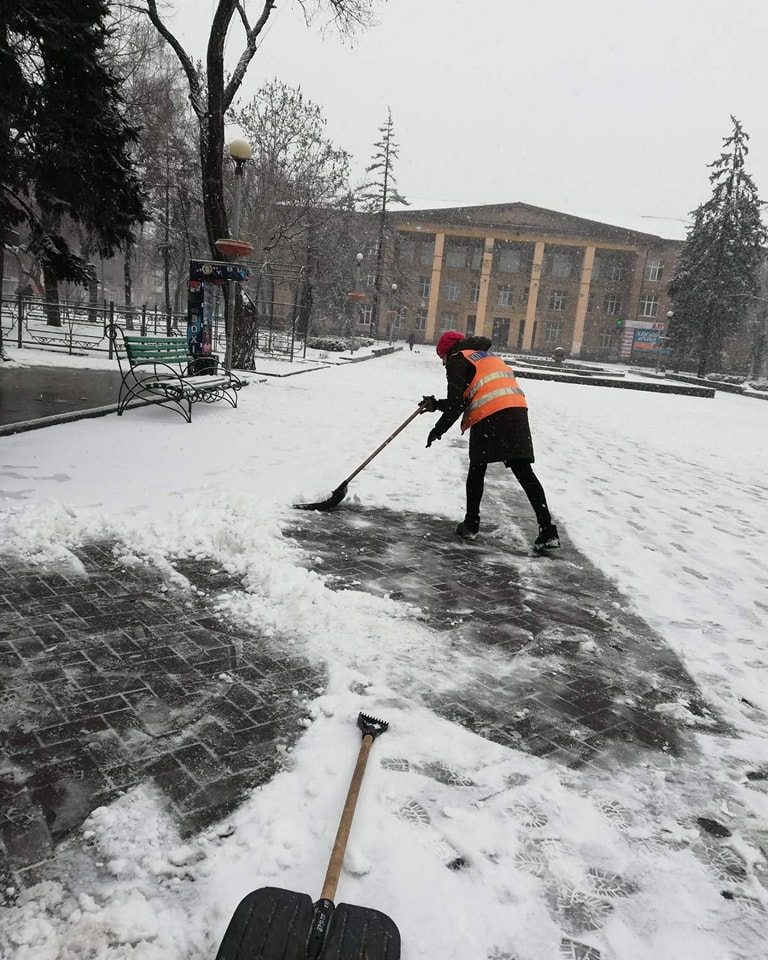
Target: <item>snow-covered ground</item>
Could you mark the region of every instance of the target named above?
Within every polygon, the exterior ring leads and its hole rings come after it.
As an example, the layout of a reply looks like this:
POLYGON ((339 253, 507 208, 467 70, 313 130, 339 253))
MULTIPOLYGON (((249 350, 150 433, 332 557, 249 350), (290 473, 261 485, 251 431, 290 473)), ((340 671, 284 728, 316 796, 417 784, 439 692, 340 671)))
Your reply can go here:
MULTIPOLYGON (((618 584, 632 606, 675 651, 733 735, 694 734, 698 749, 690 759, 648 754, 620 769, 575 771, 486 741, 400 695, 393 680, 406 657, 413 672, 428 671, 426 651, 441 641, 405 602, 324 587, 322 573, 297 564, 299 547, 281 535, 296 502, 324 497, 412 412, 423 394, 444 392, 444 372, 431 347, 248 385, 238 407, 199 405, 190 426, 165 409, 146 409, 0 438, 0 541, 3 551, 41 562, 64 559, 84 537, 117 537, 139 555, 204 555, 243 577, 249 592, 220 597, 221 615, 246 619, 329 668, 329 687, 296 718, 307 727, 283 770, 219 827, 183 844, 150 783, 99 809, 57 855, 58 879, 24 892, 0 920, 3 960, 198 960, 213 956, 235 905, 247 891, 268 884, 318 895, 359 740, 354 721, 359 709, 385 716, 391 728, 373 747, 339 890, 339 900, 378 907, 393 918, 402 932, 404 960, 555 960, 561 958, 632 960, 754 960, 768 955, 768 791, 746 772, 768 771, 768 550, 768 403, 726 394, 706 399, 525 379, 540 476, 567 550, 576 547, 618 584), (696 827, 696 815, 726 823, 732 836, 711 844, 696 827), (360 650, 379 638, 387 654, 370 661, 360 650), (452 778, 429 776, 438 764, 454 773, 452 778), (459 857, 464 869, 445 868, 459 857)), ((437 445, 424 449, 432 416, 419 417, 351 483, 348 498, 370 504, 461 519, 466 452, 457 427, 437 445)), ((521 536, 532 540, 536 527, 507 471, 490 468, 486 488, 520 500, 521 536)), ((10 349, 14 362, 106 366, 108 362, 10 349)))

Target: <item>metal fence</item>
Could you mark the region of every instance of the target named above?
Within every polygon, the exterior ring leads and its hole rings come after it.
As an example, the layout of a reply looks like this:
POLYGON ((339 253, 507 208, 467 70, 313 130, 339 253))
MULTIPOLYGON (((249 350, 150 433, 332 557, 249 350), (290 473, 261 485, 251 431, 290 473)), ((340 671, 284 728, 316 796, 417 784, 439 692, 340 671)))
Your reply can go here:
POLYGON ((112 302, 98 305, 63 300, 48 302, 39 298, 20 297, 0 299, 0 346, 31 347, 66 352, 70 354, 104 352, 111 358, 113 354, 113 346, 108 334, 109 327, 113 324, 141 333, 163 335, 186 332, 186 315, 166 315, 155 307, 118 305, 112 302))
MULTIPOLYGON (((111 359, 114 354, 113 342, 107 334, 112 324, 143 335, 187 335, 187 313, 167 315, 156 306, 119 304, 108 302, 96 305, 81 301, 61 300, 52 302, 39 298, 18 296, 14 298, 0 298, 0 350, 5 346, 26 347, 84 355, 104 353, 111 359)), ((256 354, 293 358, 298 351, 306 352, 306 340, 296 334, 296 290, 286 291, 285 285, 291 281, 296 284, 298 278, 279 275, 269 286, 257 285, 253 299, 246 292, 244 298, 250 309, 246 312, 247 338, 256 354)), ((223 295, 217 295, 212 317, 211 340, 213 351, 224 354, 226 346, 223 295)))

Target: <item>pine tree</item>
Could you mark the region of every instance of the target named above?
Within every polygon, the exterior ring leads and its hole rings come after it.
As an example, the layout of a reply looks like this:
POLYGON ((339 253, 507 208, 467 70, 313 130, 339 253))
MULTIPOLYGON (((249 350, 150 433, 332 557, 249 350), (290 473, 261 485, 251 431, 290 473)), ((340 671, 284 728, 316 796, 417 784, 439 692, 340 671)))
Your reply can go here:
POLYGON ((746 312, 749 302, 757 293, 761 248, 768 236, 761 219, 761 204, 754 182, 744 168, 748 138, 739 121, 732 117, 733 131, 723 142, 724 151, 711 165, 712 197, 693 212, 694 222, 687 235, 670 288, 674 314, 669 333, 673 355, 676 362, 687 359, 696 361, 698 376, 705 376, 719 361, 725 339, 736 331, 746 312))
POLYGON ((376 267, 372 307, 372 335, 378 339, 379 310, 385 258, 387 211, 388 205, 396 203, 408 206, 408 201, 398 192, 396 180, 393 171, 393 163, 399 156, 399 149, 394 137, 394 129, 391 111, 388 107, 387 121, 379 130, 382 138, 374 144, 375 152, 372 157, 372 162, 366 169, 366 174, 374 173, 374 179, 363 186, 360 197, 364 208, 378 215, 378 227, 376 253, 376 267))
POLYGON ((17 0, 0 5, 0 176, 0 220, 10 225, 25 224, 30 236, 28 247, 41 265, 47 278, 89 284, 87 262, 71 250, 60 229, 64 217, 91 232, 99 252, 106 257, 130 240, 133 226, 144 218, 141 185, 130 164, 130 149, 137 133, 123 118, 119 82, 104 64, 109 6, 107 0, 17 0))

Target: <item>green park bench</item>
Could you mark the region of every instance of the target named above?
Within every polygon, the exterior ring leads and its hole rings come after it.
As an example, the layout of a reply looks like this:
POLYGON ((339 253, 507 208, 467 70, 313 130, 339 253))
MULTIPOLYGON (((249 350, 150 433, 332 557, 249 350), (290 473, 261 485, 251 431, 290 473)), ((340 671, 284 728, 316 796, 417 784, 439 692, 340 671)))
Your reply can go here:
POLYGON ((192 357, 186 336, 143 336, 127 333, 122 328, 114 327, 110 331, 122 378, 118 400, 118 417, 134 400, 166 406, 181 414, 189 424, 192 419, 192 404, 198 402, 210 403, 224 399, 233 407, 237 408, 237 393, 244 385, 243 381, 219 365, 217 356, 192 357))

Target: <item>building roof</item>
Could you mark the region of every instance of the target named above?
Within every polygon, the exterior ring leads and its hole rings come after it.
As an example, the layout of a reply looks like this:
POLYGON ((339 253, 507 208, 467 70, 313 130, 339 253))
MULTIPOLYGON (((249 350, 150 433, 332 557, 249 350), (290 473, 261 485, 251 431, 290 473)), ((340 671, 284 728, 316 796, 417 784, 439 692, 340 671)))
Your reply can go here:
POLYGON ((476 229, 503 228, 505 232, 524 234, 536 233, 545 236, 577 236, 587 240, 591 239, 633 244, 663 244, 680 242, 679 229, 675 231, 676 237, 665 237, 652 231, 633 229, 625 225, 619 225, 536 206, 520 202, 421 209, 405 209, 393 211, 393 216, 402 223, 426 224, 449 227, 470 227, 476 229))

